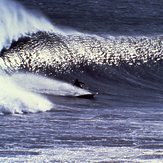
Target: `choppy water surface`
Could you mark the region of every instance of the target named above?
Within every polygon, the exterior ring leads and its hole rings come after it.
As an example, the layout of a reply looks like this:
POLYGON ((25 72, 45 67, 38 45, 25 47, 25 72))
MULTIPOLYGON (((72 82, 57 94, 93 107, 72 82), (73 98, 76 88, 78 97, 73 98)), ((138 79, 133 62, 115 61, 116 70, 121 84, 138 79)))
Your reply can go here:
MULTIPOLYGON (((25 115, 1 116, 1 125, 0 127, 1 133, 0 137, 1 141, 1 145, 0 160, 3 161, 7 160, 18 161, 28 160, 29 161, 52 161, 71 162, 75 161, 84 162, 90 161, 94 162, 111 161, 117 161, 121 162, 132 161, 142 161, 151 162, 154 160, 159 162, 163 159, 162 142, 163 133, 162 130, 162 107, 153 108, 155 107, 117 107, 111 106, 106 108, 98 106, 98 100, 93 102, 76 100, 75 103, 78 107, 73 108, 71 107, 58 107, 49 112, 25 115)), ((74 106, 74 101, 65 99, 65 102, 72 103, 74 106)))

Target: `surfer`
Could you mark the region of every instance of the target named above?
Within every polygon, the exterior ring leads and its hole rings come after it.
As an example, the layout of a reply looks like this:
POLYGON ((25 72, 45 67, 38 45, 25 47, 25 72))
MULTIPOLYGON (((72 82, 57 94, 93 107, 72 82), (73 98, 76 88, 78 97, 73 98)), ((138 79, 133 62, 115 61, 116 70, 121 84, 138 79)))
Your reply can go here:
POLYGON ((81 88, 82 88, 82 85, 86 85, 85 84, 77 79, 76 79, 74 83, 74 86, 81 88))

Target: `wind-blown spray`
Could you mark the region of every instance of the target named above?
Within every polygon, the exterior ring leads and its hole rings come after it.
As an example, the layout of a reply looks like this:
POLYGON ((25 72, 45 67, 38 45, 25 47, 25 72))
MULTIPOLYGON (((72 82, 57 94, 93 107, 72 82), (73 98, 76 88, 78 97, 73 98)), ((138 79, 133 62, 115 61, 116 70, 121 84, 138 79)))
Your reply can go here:
POLYGON ((38 31, 53 32, 58 32, 60 33, 61 31, 55 27, 44 17, 40 14, 35 14, 30 12, 26 9, 20 4, 12 0, 1 0, 0 3, 0 12, 1 10, 0 19, 0 52, 5 46, 5 48, 9 47, 13 40, 18 40, 18 38, 34 33, 38 31))

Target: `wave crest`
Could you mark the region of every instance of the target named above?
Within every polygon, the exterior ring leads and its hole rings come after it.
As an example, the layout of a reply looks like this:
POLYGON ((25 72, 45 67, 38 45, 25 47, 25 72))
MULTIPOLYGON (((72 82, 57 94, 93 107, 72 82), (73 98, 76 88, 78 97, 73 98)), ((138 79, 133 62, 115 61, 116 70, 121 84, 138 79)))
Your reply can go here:
POLYGON ((12 42, 14 40, 18 40, 20 37, 25 36, 38 31, 55 32, 61 32, 58 28, 53 26, 45 17, 38 13, 37 14, 27 10, 20 4, 12 0, 1 0, 0 3, 0 12, 1 10, 0 19, 0 49, 1 51, 3 47, 8 48, 12 42))

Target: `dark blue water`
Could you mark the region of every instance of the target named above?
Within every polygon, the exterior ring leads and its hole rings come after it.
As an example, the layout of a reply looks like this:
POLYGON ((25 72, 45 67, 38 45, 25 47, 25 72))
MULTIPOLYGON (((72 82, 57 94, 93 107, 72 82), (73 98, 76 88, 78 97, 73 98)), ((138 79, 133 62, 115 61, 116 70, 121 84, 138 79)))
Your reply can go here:
POLYGON ((39 10, 45 14, 50 20, 58 25, 64 26, 71 27, 80 31, 86 32, 107 33, 117 35, 119 34, 124 35, 132 34, 133 35, 145 35, 162 34, 163 26, 163 8, 161 0, 148 0, 144 1, 134 0, 117 0, 113 1, 107 0, 70 0, 72 1, 66 0, 62 0, 58 1, 54 0, 38 0, 40 1, 33 0, 29 1, 23 0, 22 4, 23 3, 31 9, 39 10))
POLYGON ((7 33, 12 36, 14 41, 8 46, 4 43, 4 47, 1 52, 0 63, 0 91, 0 120, 0 162, 118 162, 162 162, 163 158, 163 81, 162 73, 163 69, 163 40, 161 35, 163 28, 163 2, 158 0, 152 1, 120 0, 110 1, 102 0, 72 1, 62 0, 58 1, 46 0, 32 0, 30 1, 25 0, 19 1, 29 9, 25 15, 19 13, 21 6, 12 12, 18 15, 14 17, 5 15, 6 20, 12 17, 13 22, 13 27, 20 23, 22 28, 8 29, 2 31, 8 31, 3 36, 8 40, 7 33), (98 93, 93 100, 76 98, 76 96, 91 93, 89 92, 98 93), (79 79, 85 83, 84 89, 75 88, 72 84, 77 77, 79 79), (47 22, 42 22, 42 17, 40 12, 48 18, 56 28, 52 31, 48 32, 51 27, 47 22), (47 30, 37 30, 33 33, 32 29, 37 20, 38 27, 46 25, 47 30), (29 13, 34 13, 30 19, 30 22, 27 18, 29 13), (22 31, 27 29, 28 32, 24 35, 22 31), (37 15, 37 19, 33 18, 37 15), (15 32, 15 36, 11 35, 15 32))

